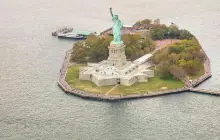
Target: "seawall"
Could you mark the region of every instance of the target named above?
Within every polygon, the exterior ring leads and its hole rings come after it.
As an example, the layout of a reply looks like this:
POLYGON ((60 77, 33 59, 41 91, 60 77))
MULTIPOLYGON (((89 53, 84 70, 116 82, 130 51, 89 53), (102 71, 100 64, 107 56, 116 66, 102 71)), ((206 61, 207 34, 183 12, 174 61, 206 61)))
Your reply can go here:
POLYGON ((196 87, 207 80, 208 79, 212 77, 211 68, 210 61, 208 57, 206 55, 205 58, 206 56, 204 63, 204 71, 205 71, 204 75, 201 76, 195 80, 193 80, 191 84, 192 84, 192 87, 196 87))
POLYGON ((219 91, 215 90, 203 89, 193 88, 188 90, 191 92, 204 94, 208 94, 213 95, 220 96, 220 89, 219 91))
POLYGON ((62 67, 60 70, 60 75, 58 80, 58 84, 62 90, 69 94, 77 96, 82 98, 98 100, 107 101, 116 101, 120 100, 137 99, 143 98, 160 96, 164 95, 177 94, 184 92, 190 91, 192 92, 209 94, 214 95, 220 95, 220 94, 218 91, 214 91, 208 92, 208 90, 203 90, 195 88, 193 88, 197 86, 211 77, 210 61, 209 60, 207 56, 206 59, 204 62, 205 74, 195 80, 193 80, 190 87, 184 86, 186 87, 172 90, 167 90, 155 92, 150 92, 135 94, 123 96, 124 95, 108 95, 93 93, 70 87, 66 81, 65 80, 66 75, 69 65, 70 56, 72 51, 73 50, 70 50, 66 52, 66 54, 62 67))
POLYGON ((69 64, 69 61, 72 50, 70 50, 66 52, 66 56, 65 56, 63 64, 61 69, 60 70, 60 75, 58 80, 58 84, 62 90, 69 94, 71 94, 80 97, 90 99, 100 100, 113 101, 129 99, 137 99, 142 98, 159 96, 172 94, 176 94, 188 91, 190 90, 187 88, 181 88, 172 90, 168 90, 155 92, 149 92, 137 94, 122 96, 124 95, 106 95, 102 94, 92 93, 78 89, 70 87, 66 81, 65 80, 65 79, 69 64))

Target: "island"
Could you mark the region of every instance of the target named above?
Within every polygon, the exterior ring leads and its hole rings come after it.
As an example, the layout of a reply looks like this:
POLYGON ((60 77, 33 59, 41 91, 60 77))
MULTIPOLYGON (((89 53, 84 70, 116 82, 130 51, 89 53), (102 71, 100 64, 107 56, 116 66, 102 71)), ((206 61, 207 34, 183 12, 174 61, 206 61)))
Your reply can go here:
MULTIPOLYGON (((92 34, 88 36, 86 40, 76 42, 71 50, 67 51, 63 65, 60 71, 60 76, 58 84, 64 91, 81 97, 103 100, 116 100, 147 97, 162 95, 185 92, 186 91, 200 92, 202 91, 194 88, 207 79, 211 77, 210 61, 195 36, 185 29, 179 29, 177 25, 173 23, 170 25, 161 24, 159 19, 154 20, 146 19, 138 21, 132 26, 124 25, 121 22, 118 15, 114 15, 111 8, 109 8, 113 23, 113 26, 97 35, 92 34)), ((216 94, 220 94, 217 92, 210 92, 216 94)))

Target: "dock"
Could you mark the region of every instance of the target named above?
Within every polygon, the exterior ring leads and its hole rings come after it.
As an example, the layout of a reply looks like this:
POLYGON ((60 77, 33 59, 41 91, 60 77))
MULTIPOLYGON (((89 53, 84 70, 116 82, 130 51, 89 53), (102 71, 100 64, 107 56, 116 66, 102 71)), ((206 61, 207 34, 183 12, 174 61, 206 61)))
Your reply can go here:
POLYGON ((196 93, 208 94, 220 96, 220 90, 204 89, 192 88, 193 89, 189 89, 189 91, 196 93))

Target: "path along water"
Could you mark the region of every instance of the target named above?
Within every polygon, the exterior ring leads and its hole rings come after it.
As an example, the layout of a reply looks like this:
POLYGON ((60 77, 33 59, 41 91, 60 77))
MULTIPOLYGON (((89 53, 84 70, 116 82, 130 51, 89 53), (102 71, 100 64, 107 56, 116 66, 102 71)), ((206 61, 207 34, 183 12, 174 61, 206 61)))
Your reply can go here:
POLYGON ((12 140, 17 139, 44 139, 51 140, 58 139, 89 140, 93 139, 102 140, 115 140, 154 139, 173 140, 171 139, 192 140, 216 140, 220 139, 219 129, 220 131, 220 101, 219 97, 200 94, 195 94, 190 92, 154 98, 130 101, 126 101, 111 103, 83 100, 63 93, 57 85, 57 79, 66 51, 72 47, 72 41, 60 40, 51 36, 51 32, 61 27, 68 26, 84 30, 89 29, 97 31, 102 31, 111 26, 111 21, 108 9, 109 4, 112 6, 125 24, 131 24, 138 20, 148 17, 153 19, 160 18, 162 23, 168 23, 173 22, 181 27, 190 30, 199 40, 210 59, 213 77, 199 87, 201 88, 220 89, 220 59, 219 54, 220 20, 219 0, 186 0, 182 1, 178 0, 166 1, 145 0, 129 1, 125 0, 115 1, 96 0, 90 1, 75 1, 71 0, 61 1, 40 0, 36 1, 32 0, 22 0, 18 1, 9 0, 0 2, 0 15, 1 19, 0 26, 0 93, 1 97, 0 104, 0 139, 12 140))
MULTIPOLYGON (((66 52, 66 56, 65 56, 63 64, 60 70, 60 76, 59 74, 58 84, 64 92, 84 98, 91 99, 93 99, 105 101, 115 101, 127 99, 136 99, 140 98, 153 97, 157 96, 175 94, 185 92, 203 93, 205 94, 216 95, 220 96, 220 92, 216 90, 212 90, 202 89, 195 88, 207 80, 212 76, 211 72, 210 61, 207 55, 205 53, 204 66, 204 74, 199 77, 196 79, 191 80, 183 78, 179 79, 180 80, 184 83, 184 87, 170 90, 156 91, 152 92, 146 91, 148 92, 137 93, 133 93, 133 95, 129 95, 123 96, 123 92, 119 95, 110 95, 108 94, 120 85, 116 85, 104 94, 102 92, 101 94, 93 93, 81 90, 70 86, 66 81, 66 76, 68 69, 68 68, 73 65, 70 63, 70 59, 72 51, 72 49, 66 52)), ((172 44, 171 40, 166 40, 156 41, 156 49, 151 53, 155 53, 166 46, 170 44, 172 44)), ((174 40, 176 41, 172 43, 178 42, 181 40, 174 40)))

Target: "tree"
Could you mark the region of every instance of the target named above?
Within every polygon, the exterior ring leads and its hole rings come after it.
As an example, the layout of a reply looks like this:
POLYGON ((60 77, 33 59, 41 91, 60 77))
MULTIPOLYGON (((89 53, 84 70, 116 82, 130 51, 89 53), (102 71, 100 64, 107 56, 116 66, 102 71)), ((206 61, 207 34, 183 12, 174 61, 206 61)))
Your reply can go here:
POLYGON ((167 76, 169 70, 169 73, 178 78, 181 78, 184 74, 187 75, 194 75, 203 68, 203 61, 205 57, 205 55, 203 51, 201 51, 201 48, 197 40, 195 38, 191 40, 184 40, 180 42, 173 44, 172 44, 166 48, 161 50, 153 55, 152 60, 152 61, 157 67, 157 71, 160 75, 167 76), (183 71, 185 72, 183 75, 183 71))
POLYGON ((184 47, 182 46, 176 46, 175 44, 171 46, 168 48, 170 54, 173 53, 179 54, 180 53, 184 50, 184 47))
POLYGON ((180 58, 180 56, 179 55, 175 53, 171 53, 168 57, 170 65, 171 64, 176 64, 176 63, 180 58))
POLYGON ((185 30, 181 30, 176 26, 171 26, 167 27, 166 25, 153 25, 153 29, 152 27, 150 34, 151 32, 151 36, 153 40, 157 40, 170 38, 174 38, 183 40, 185 39, 189 40, 193 38, 193 36, 189 31, 185 30))
POLYGON ((70 60, 71 61, 73 62, 84 63, 88 60, 87 59, 86 57, 81 57, 83 56, 87 56, 87 48, 82 45, 83 44, 79 42, 75 44, 73 48, 72 54, 70 60))
POLYGON ((184 68, 187 62, 186 60, 182 59, 181 59, 177 61, 177 65, 180 67, 184 68))
POLYGON ((197 73, 195 72, 199 72, 198 71, 202 66, 202 64, 198 61, 200 60, 190 60, 188 61, 187 61, 186 65, 184 67, 185 71, 190 75, 193 75, 197 73))
POLYGON ((204 60, 206 56, 205 57, 204 51, 203 53, 200 49, 200 51, 193 51, 192 54, 195 60, 197 58, 201 61, 203 61, 204 60))
POLYGON ((108 46, 110 42, 110 39, 100 38, 95 39, 97 40, 93 40, 93 43, 95 44, 90 44, 90 47, 88 52, 89 62, 98 62, 102 60, 107 59, 108 55, 108 46))
POLYGON ((192 39, 193 36, 189 31, 185 30, 180 30, 180 35, 179 39, 188 39, 188 40, 192 39))
POLYGON ((183 68, 179 67, 175 65, 172 65, 169 70, 170 73, 175 77, 180 80, 185 80, 186 74, 183 68))
POLYGON ((150 30, 150 34, 153 40, 160 40, 166 38, 164 37, 165 31, 165 29, 160 27, 161 26, 154 26, 156 27, 152 27, 154 28, 150 30))
POLYGON ((168 60, 168 54, 166 50, 167 49, 164 49, 159 52, 155 54, 154 54, 152 59, 153 63, 158 64, 159 64, 163 62, 168 60))
POLYGON ((160 64, 156 66, 155 72, 156 74, 157 75, 162 78, 165 78, 170 76, 171 75, 169 71, 169 67, 168 64, 163 62, 163 63, 160 64))
POLYGON ((152 21, 149 19, 145 19, 141 21, 141 24, 151 24, 152 21))

